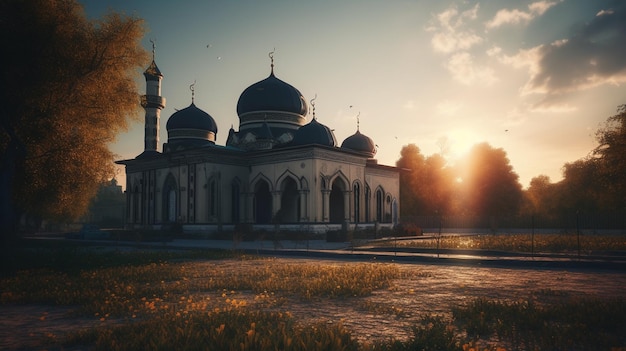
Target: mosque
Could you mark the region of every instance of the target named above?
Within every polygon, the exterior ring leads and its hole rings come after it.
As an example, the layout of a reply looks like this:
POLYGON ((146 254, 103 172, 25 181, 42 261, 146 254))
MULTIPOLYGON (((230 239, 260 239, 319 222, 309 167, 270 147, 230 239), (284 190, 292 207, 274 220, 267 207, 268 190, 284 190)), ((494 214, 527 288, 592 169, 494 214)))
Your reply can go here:
POLYGON ((218 127, 215 119, 195 105, 193 91, 190 105, 173 113, 166 122, 167 140, 159 151, 159 120, 166 101, 161 95, 162 74, 155 62, 153 50, 153 60, 145 72, 146 94, 141 97, 141 104, 145 111, 144 151, 135 158, 115 162, 126 167, 126 227, 156 229, 176 223, 180 224, 185 232, 211 233, 232 230, 242 223, 258 231, 279 226, 289 230, 321 233, 337 229, 391 228, 399 221, 399 169, 381 164, 374 158, 377 146, 371 138, 360 132, 358 122, 355 133, 338 145, 332 129, 316 120, 314 102, 309 106, 300 91, 275 76, 272 53, 270 73, 268 77, 247 87, 240 95, 236 108, 239 121, 238 131, 231 126, 225 146, 216 144, 218 127))

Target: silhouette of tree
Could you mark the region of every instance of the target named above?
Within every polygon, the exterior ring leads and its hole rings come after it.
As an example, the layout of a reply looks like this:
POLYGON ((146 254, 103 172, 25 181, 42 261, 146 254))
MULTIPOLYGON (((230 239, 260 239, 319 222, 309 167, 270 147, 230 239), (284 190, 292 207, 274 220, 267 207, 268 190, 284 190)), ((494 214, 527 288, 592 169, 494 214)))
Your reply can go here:
POLYGON ((522 187, 518 180, 519 176, 514 172, 506 153, 502 148, 495 149, 487 143, 482 143, 474 146, 466 158, 462 162, 462 176, 463 200, 466 205, 467 213, 483 217, 490 216, 506 216, 517 215, 522 199, 522 187))
POLYGON ((451 211, 453 196, 453 175, 451 169, 447 167, 444 158, 437 153, 426 158, 420 153, 420 149, 413 143, 403 147, 401 151, 401 158, 396 162, 396 166, 407 170, 402 172, 400 177, 401 183, 401 193, 400 198, 402 205, 403 216, 409 217, 419 215, 432 215, 436 212, 441 213, 448 213, 451 211))
POLYGON ((74 0, 5 0, 0 3, 0 30, 2 34, 3 64, 0 69, 3 89, 0 94, 3 105, 0 111, 0 151, 2 159, 0 169, 0 233, 14 233, 17 218, 24 212, 47 219, 66 220, 77 218, 85 212, 100 183, 113 177, 113 156, 107 146, 120 131, 127 129, 128 117, 139 118, 138 97, 135 77, 140 71, 136 69, 145 65, 148 57, 140 42, 143 35, 143 28, 141 19, 109 13, 100 20, 88 20, 79 4, 74 0))
POLYGON ((604 186, 606 196, 604 196, 605 206, 615 209, 622 209, 626 208, 626 104, 617 107, 617 114, 608 118, 604 127, 597 131, 596 138, 599 144, 593 151, 593 155, 598 158, 599 177, 596 181, 601 181, 604 186))

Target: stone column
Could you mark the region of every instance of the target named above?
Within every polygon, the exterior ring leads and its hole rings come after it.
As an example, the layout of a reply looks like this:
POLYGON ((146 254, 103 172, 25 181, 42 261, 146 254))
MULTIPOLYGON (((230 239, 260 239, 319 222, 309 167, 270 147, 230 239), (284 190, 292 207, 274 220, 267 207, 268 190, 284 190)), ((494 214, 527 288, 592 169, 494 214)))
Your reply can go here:
POLYGON ((322 222, 328 222, 329 220, 329 200, 330 190, 328 190, 324 189, 323 191, 322 189, 322 219, 321 217, 322 222))
POLYGON ((309 217, 308 210, 308 190, 300 190, 299 193, 300 202, 300 206, 299 221, 302 222, 307 222, 309 217))
POLYGON ((350 215, 351 211, 350 210, 351 206, 350 205, 350 198, 351 191, 345 191, 343 192, 344 200, 344 221, 346 221, 350 222, 350 215))

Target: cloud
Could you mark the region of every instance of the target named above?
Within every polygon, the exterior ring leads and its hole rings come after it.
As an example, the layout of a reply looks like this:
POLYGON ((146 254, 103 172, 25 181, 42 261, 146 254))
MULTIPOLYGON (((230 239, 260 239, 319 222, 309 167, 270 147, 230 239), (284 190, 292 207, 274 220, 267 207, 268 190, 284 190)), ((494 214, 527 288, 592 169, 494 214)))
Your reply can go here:
MULTIPOLYGON (((542 103, 547 105, 557 95, 580 91, 606 84, 619 85, 626 83, 626 15, 626 5, 621 8, 601 11, 589 22, 582 26, 568 38, 537 46, 529 49, 521 50, 516 55, 508 56, 497 50, 492 51, 500 61, 517 68, 526 67, 530 78, 521 90, 522 94, 543 94, 547 95, 542 103)), ((570 106, 562 106, 561 110, 571 110, 570 106)))
POLYGON ((484 39, 471 30, 466 28, 467 21, 476 20, 479 5, 477 4, 470 9, 460 12, 457 7, 453 5, 444 11, 434 16, 433 23, 426 30, 434 33, 431 42, 433 48, 436 52, 449 53, 462 50, 466 50, 477 44, 482 42, 484 39))
POLYGON ((454 79, 464 84, 469 85, 476 83, 480 83, 486 85, 490 85, 497 81, 495 73, 492 68, 485 66, 480 66, 474 63, 472 56, 466 52, 460 52, 451 56, 448 61, 446 67, 454 79))
POLYGON ((506 24, 525 24, 529 22, 533 19, 544 14, 548 9, 555 5, 561 1, 539 1, 528 5, 528 11, 523 11, 516 9, 511 10, 505 9, 499 10, 496 14, 493 19, 489 21, 485 24, 488 29, 499 27, 506 24))

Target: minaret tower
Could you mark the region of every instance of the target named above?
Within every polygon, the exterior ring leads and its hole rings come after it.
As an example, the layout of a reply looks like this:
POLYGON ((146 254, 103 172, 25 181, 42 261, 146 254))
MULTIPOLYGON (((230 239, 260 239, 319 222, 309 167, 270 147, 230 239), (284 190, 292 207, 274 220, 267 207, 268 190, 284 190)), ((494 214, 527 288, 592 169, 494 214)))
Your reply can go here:
POLYGON ((144 153, 158 152, 159 134, 159 128, 160 112, 165 106, 166 99, 161 96, 161 81, 163 77, 155 62, 155 45, 154 41, 150 40, 152 44, 152 61, 150 65, 144 73, 146 81, 146 94, 141 97, 141 104, 145 111, 145 126, 144 149, 144 153))

